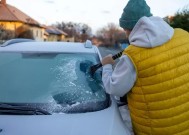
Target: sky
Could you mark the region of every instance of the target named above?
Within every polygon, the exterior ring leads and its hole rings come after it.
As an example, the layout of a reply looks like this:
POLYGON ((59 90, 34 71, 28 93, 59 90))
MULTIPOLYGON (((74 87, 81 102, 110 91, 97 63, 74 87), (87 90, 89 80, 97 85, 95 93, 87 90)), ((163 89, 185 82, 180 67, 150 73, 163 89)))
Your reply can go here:
MULTIPOLYGON (((93 32, 105 26, 109 23, 114 23, 118 25, 119 23, 119 19, 122 13, 123 9, 126 5, 128 1, 129 0, 7 0, 7 3, 11 5, 16 7, 31 17, 36 20, 41 24, 50 25, 57 22, 70 22, 70 21, 78 23, 83 23, 87 24, 92 28, 93 32)), ((158 16, 163 17, 170 15, 174 15, 181 8, 188 6, 189 9, 189 0, 146 0, 147 4, 151 7, 151 12, 154 16, 158 16)))

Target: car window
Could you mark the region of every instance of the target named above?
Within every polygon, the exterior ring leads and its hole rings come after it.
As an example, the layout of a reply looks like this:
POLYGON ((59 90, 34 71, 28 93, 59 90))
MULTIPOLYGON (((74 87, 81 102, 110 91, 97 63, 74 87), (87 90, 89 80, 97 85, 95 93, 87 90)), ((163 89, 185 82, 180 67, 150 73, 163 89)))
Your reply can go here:
POLYGON ((6 103, 25 104, 31 106, 37 106, 42 108, 52 113, 63 112, 67 113, 78 112, 82 112, 95 111, 103 109, 108 106, 108 97, 105 93, 101 78, 101 70, 97 71, 97 72, 93 78, 86 71, 86 73, 81 70, 81 63, 89 60, 92 64, 96 64, 99 60, 96 54, 90 54, 86 53, 84 54, 70 53, 66 54, 60 53, 0 53, 0 93, 0 103, 6 103))

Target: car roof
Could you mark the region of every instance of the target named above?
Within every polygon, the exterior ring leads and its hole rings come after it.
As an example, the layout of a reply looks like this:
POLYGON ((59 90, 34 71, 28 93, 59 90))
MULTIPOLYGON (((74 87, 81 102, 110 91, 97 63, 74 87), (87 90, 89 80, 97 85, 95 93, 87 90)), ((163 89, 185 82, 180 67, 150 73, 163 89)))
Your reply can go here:
POLYGON ((0 47, 0 52, 26 52, 24 53, 31 52, 35 52, 35 53, 39 52, 48 53, 54 53, 58 52, 59 53, 63 52, 70 53, 98 53, 97 48, 95 45, 94 47, 91 43, 91 46, 86 46, 86 41, 85 43, 67 42, 21 42, 19 43, 15 43, 5 46, 0 47))

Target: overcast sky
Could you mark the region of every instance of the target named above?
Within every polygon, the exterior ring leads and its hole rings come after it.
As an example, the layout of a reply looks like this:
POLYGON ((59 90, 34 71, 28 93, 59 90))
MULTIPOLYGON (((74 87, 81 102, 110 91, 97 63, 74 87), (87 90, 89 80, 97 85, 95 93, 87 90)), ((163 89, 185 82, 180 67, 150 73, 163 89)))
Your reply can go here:
MULTIPOLYGON (((7 0, 7 3, 11 5, 16 7, 36 20, 40 23, 48 25, 58 22, 63 22, 61 21, 67 22, 71 21, 73 22, 80 23, 79 22, 88 24, 93 30, 93 32, 111 22, 112 22, 116 24, 120 23, 118 21, 126 4, 127 4, 128 0, 7 0)), ((189 0, 146 0, 147 4, 151 7, 151 11, 155 17, 156 16, 164 17, 168 15, 174 15, 174 13, 183 8, 183 7, 188 5, 188 9, 189 7, 189 0)))

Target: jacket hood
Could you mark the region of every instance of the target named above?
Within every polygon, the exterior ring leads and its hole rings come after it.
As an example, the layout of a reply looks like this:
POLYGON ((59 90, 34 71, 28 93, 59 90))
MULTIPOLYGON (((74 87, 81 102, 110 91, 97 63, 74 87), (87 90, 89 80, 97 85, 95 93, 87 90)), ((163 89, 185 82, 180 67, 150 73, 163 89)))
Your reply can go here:
POLYGON ((165 43, 171 39, 174 33, 174 29, 167 24, 162 18, 158 17, 151 16, 153 17, 143 17, 140 19, 139 20, 131 32, 129 36, 129 40, 130 44, 141 47, 149 48, 153 48, 154 47, 159 46, 165 43))

